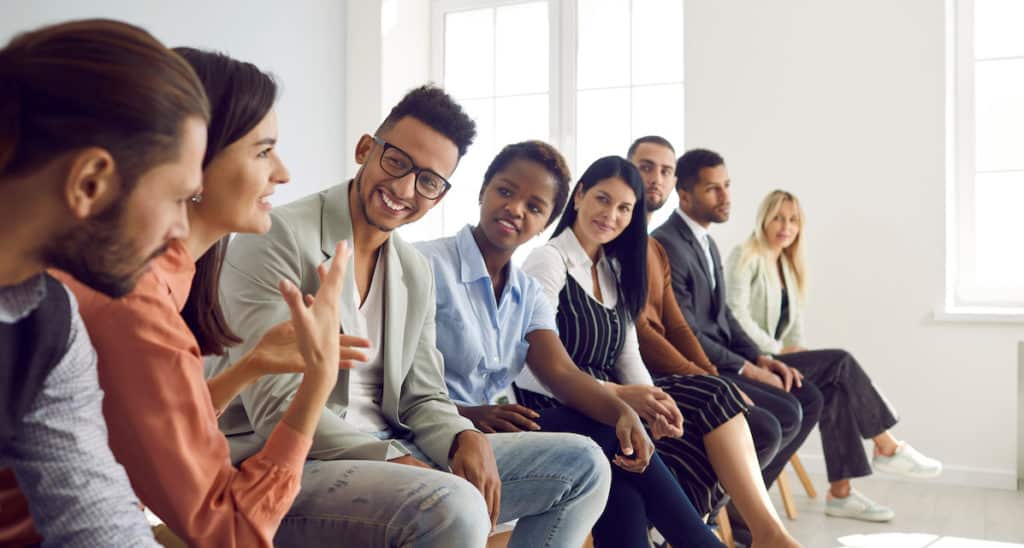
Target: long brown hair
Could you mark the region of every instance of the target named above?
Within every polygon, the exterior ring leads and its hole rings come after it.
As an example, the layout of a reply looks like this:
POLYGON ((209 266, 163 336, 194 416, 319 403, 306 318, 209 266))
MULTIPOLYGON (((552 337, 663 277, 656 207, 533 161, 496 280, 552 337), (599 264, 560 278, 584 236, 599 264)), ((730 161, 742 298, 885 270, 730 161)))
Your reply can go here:
MULTIPOLYGON (((208 130, 207 148, 203 161, 204 170, 219 153, 251 131, 269 113, 277 97, 277 86, 273 79, 253 64, 236 60, 220 53, 204 51, 191 48, 174 48, 193 67, 206 90, 212 106, 212 115, 208 130)), ((190 292, 181 314, 197 340, 201 353, 222 355, 227 347, 243 342, 231 329, 224 316, 219 297, 220 273, 231 235, 218 241, 196 261, 196 272, 190 292)))
POLYGON ((190 66, 141 28, 114 20, 92 19, 54 25, 18 35, 0 51, 0 177, 23 174, 39 167, 61 153, 93 146, 107 150, 115 160, 122 183, 121 197, 129 194, 139 176, 154 166, 177 157, 183 123, 189 116, 209 120, 209 107, 204 90, 190 66))

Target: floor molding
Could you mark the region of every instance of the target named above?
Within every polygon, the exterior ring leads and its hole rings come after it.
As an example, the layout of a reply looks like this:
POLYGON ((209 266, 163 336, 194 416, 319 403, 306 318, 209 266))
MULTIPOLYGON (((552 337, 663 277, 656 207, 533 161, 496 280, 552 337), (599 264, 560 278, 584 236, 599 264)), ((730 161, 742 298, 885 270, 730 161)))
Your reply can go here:
MULTIPOLYGON (((917 480, 900 478, 886 474, 879 474, 879 476, 888 479, 911 482, 920 482, 924 481, 933 483, 1008 490, 1013 491, 1018 489, 1018 479, 1014 470, 997 470, 956 466, 945 466, 941 476, 933 480, 917 480)), ((799 457, 810 474, 823 477, 827 475, 823 456, 819 455, 799 453, 799 457)))

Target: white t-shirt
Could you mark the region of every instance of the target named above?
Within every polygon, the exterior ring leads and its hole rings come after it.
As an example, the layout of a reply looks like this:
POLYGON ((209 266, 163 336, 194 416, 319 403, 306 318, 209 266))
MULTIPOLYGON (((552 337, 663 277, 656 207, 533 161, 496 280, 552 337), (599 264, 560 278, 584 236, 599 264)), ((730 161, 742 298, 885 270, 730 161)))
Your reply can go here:
POLYGON ((349 371, 349 402, 345 420, 360 430, 366 432, 378 432, 389 428, 381 410, 383 374, 382 358, 380 351, 383 340, 384 301, 383 274, 386 265, 385 257, 386 251, 382 248, 379 252, 377 261, 366 298, 359 307, 355 315, 356 325, 344 327, 346 333, 355 336, 360 336, 369 339, 371 346, 364 351, 368 359, 367 363, 357 363, 355 367, 349 371))

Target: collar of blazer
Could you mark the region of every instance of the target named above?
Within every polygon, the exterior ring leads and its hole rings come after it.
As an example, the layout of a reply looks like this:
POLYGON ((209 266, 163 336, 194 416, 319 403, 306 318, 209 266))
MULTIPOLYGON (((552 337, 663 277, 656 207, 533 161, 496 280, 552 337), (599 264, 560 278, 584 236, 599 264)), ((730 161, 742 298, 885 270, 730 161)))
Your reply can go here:
POLYGON ((321 249, 327 259, 333 257, 337 242, 344 240, 351 240, 353 232, 349 202, 349 187, 354 184, 352 179, 346 182, 335 186, 324 191, 323 198, 324 202, 321 212, 321 249))
MULTIPOLYGON (((702 267, 702 272, 707 280, 710 288, 710 268, 707 262, 703 248, 697 240, 695 235, 686 222, 678 213, 673 213, 672 220, 676 225, 679 232, 683 237, 691 246, 694 250, 698 261, 702 267)), ((712 247, 711 251, 714 256, 715 251, 712 247)), ((719 284, 716 284, 716 292, 719 284)))

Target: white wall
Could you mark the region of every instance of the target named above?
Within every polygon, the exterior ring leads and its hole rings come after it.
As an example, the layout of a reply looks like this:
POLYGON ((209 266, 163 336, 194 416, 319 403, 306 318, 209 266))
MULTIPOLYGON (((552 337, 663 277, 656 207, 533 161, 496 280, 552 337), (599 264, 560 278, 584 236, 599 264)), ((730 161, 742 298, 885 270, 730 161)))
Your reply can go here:
POLYGON ((350 155, 344 152, 345 87, 345 3, 329 0, 305 0, 286 2, 267 0, 220 0, 216 1, 180 0, 175 2, 122 0, 91 0, 85 3, 56 0, 5 0, 0 19, 0 42, 6 43, 14 34, 46 24, 86 17, 106 17, 122 20, 143 26, 170 47, 182 45, 219 50, 239 59, 252 62, 264 70, 273 73, 280 84, 281 94, 277 107, 280 131, 279 150, 292 175, 291 183, 279 188, 273 198, 274 204, 282 204, 341 181, 350 155))
MULTIPOLYGON (((946 481, 1015 488, 1017 420, 1016 342, 1022 338, 1021 325, 935 323, 931 318, 944 296, 944 2, 928 0, 837 2, 716 0, 686 2, 687 145, 713 148, 725 156, 733 183, 732 221, 713 230, 725 253, 751 231, 758 201, 773 188, 795 191, 807 210, 812 293, 807 329, 809 342, 815 347, 842 347, 852 350, 903 416, 894 433, 947 464, 946 481)), ((802 450, 811 465, 820 465, 820 447, 816 437, 802 450)))

